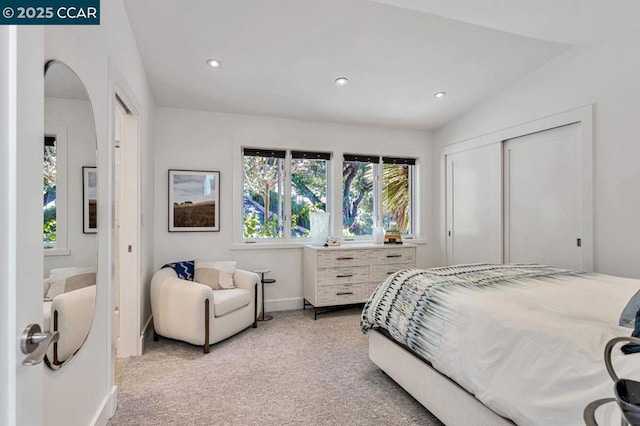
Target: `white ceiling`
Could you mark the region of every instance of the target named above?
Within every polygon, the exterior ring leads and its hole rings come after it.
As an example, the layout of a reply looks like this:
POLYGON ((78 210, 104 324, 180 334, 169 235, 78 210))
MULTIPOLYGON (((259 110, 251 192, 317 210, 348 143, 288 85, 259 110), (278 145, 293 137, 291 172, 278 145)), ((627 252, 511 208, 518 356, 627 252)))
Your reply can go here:
POLYGON ((460 21, 479 25, 523 36, 569 44, 581 44, 612 37, 628 30, 640 27, 640 1, 636 0, 467 0, 371 0, 380 3, 433 14, 460 21))
MULTIPOLYGON (((404 6, 398 7, 365 0, 191 0, 124 0, 156 102, 160 106, 408 128, 427 129, 437 128, 566 50, 569 45, 529 38, 406 8, 424 3, 443 15, 482 23, 480 10, 475 4, 480 1, 379 0, 404 6), (224 66, 214 70, 205 65, 206 58, 219 58, 224 66), (340 89, 333 81, 340 76, 349 77, 350 83, 340 89), (449 94, 441 100, 433 99, 433 93, 442 90, 449 94), (459 7, 443 7, 453 2, 459 7), (478 12, 464 14, 467 9, 478 12)), ((517 0, 481 0, 482 4, 525 3, 517 0)), ((530 0, 528 9, 540 3, 552 4, 550 0, 530 0)), ((549 39, 571 40, 555 35, 549 39)), ((585 0, 565 1, 573 4, 585 0)))

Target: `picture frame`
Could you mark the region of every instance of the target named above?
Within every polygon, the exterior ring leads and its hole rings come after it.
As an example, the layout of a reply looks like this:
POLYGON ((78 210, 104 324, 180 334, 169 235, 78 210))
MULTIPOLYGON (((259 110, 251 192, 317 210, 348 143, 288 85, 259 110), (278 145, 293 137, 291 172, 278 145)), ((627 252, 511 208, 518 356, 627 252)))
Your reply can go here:
POLYGON ((83 233, 88 234, 97 233, 97 168, 87 166, 82 167, 83 175, 83 233))
POLYGON ((180 170, 169 169, 168 174, 168 232, 216 232, 220 230, 220 172, 214 171, 180 170))

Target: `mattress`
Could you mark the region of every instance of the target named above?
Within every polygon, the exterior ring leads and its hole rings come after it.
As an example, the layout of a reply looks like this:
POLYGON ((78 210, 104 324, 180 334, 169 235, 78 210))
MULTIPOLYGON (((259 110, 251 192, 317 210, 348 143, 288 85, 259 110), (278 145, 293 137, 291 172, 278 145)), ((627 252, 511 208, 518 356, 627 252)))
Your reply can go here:
MULTIPOLYGON (((619 316, 627 302, 640 288, 640 281, 599 274, 574 274, 569 273, 519 279, 507 285, 469 286, 452 286, 437 295, 437 306, 446 307, 447 316, 438 309, 422 309, 432 314, 428 321, 416 321, 431 328, 430 333, 420 335, 433 336, 428 351, 421 351, 420 356, 426 359, 439 371, 455 381, 493 411, 521 425, 583 425, 582 413, 585 406, 593 400, 613 396, 613 384, 604 367, 603 353, 606 342, 616 336, 629 335, 631 330, 618 326, 619 316)), ((640 380, 640 355, 625 355, 614 349, 613 363, 619 376, 640 380)), ((410 331, 418 310, 403 308, 411 318, 388 317, 371 325, 391 331, 399 327, 410 331)), ((390 304, 389 300, 381 296, 384 282, 371 298, 378 296, 378 303, 367 302, 362 321, 377 317, 371 313, 380 309, 380 304, 390 304)))

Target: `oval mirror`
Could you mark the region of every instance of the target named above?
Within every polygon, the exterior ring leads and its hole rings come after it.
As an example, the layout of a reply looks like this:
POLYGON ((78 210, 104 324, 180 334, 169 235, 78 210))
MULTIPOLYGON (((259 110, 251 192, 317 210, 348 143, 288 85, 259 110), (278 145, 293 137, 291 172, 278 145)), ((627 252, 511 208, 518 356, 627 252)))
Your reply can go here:
POLYGON ((72 69, 60 61, 54 60, 45 64, 45 134, 43 140, 44 159, 43 164, 43 242, 44 248, 43 331, 59 331, 59 341, 49 347, 45 360, 50 367, 56 369, 67 363, 82 346, 88 335, 93 320, 96 292, 97 260, 97 151, 95 126, 92 106, 84 85, 72 69))

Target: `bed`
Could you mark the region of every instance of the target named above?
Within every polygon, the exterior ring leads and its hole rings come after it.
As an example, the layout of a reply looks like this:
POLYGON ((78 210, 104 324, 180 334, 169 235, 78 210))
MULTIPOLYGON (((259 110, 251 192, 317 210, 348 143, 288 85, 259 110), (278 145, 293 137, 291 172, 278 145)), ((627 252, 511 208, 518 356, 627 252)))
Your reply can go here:
MULTIPOLYGON (((398 272, 380 284, 364 307, 361 322, 362 331, 369 334, 370 359, 447 425, 583 425, 582 411, 590 401, 613 396, 613 384, 604 367, 602 350, 612 337, 630 335, 631 329, 619 325, 621 312, 640 289, 640 280, 597 274, 581 274, 539 265, 508 265, 474 264, 424 270, 409 269, 398 272)), ((640 380, 640 354, 625 355, 616 350, 612 360, 620 376, 640 380)))

